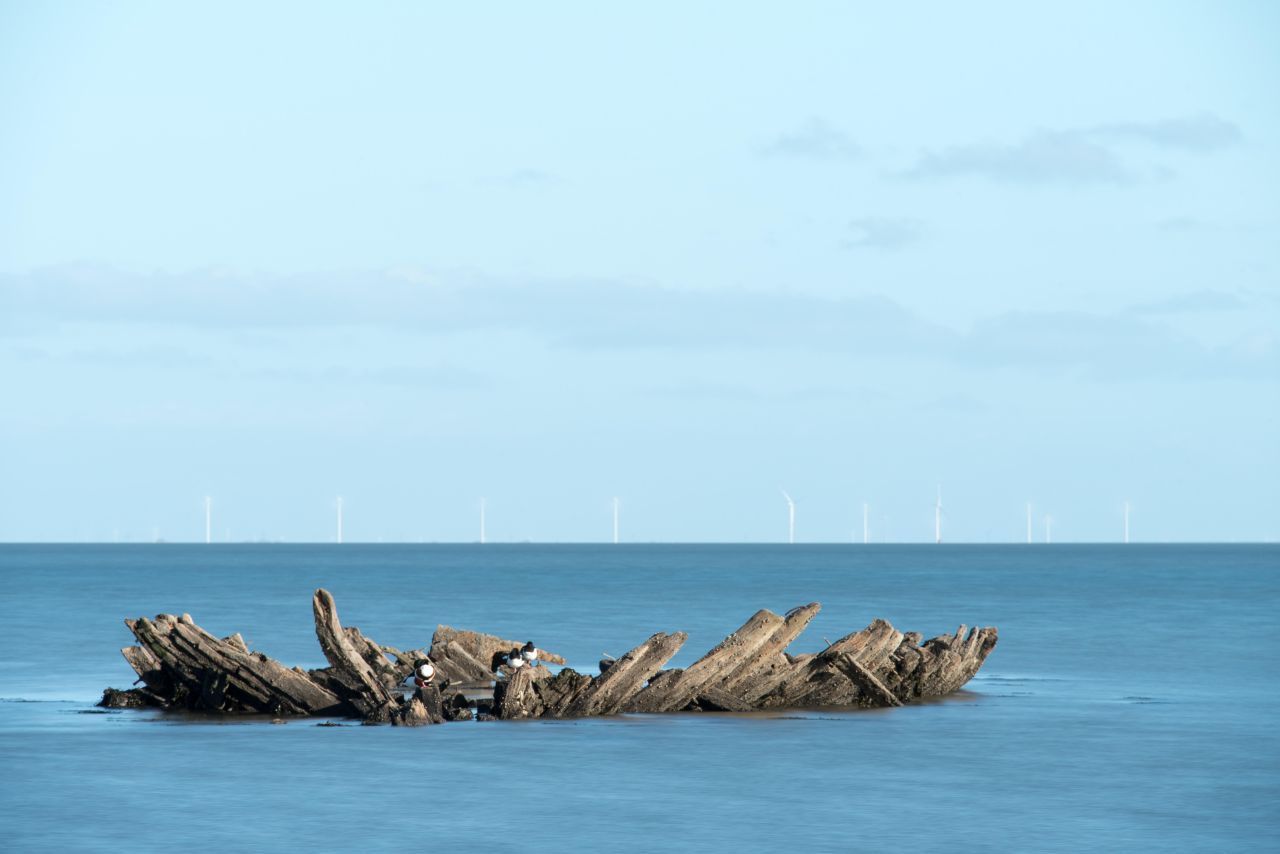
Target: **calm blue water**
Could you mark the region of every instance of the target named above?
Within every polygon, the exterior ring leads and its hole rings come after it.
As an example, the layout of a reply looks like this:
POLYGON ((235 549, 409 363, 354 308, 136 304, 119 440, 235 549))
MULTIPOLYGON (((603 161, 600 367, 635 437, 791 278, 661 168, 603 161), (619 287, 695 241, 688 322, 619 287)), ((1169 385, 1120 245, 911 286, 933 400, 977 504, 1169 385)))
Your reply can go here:
POLYGON ((0 674, 0 850, 213 849, 418 850, 454 844, 497 851, 953 850, 1260 850, 1280 847, 1280 745, 1274 708, 1280 696, 1280 549, 1273 546, 483 546, 0 546, 0 621, 6 641, 0 674), (792 651, 811 651, 878 616, 931 637, 963 623, 1000 626, 1001 642, 969 689, 941 702, 888 711, 652 716, 565 722, 471 723, 416 729, 196 721, 143 712, 92 713, 103 686, 127 687, 133 675, 117 651, 131 641, 123 617, 186 611, 213 633, 242 632, 251 646, 291 664, 322 666, 311 623, 310 594, 317 585, 333 590, 343 621, 400 648, 425 645, 439 622, 535 641, 589 671, 603 652, 619 655, 657 630, 687 630, 690 640, 674 664, 688 664, 762 606, 778 611, 815 600, 825 607, 792 651))

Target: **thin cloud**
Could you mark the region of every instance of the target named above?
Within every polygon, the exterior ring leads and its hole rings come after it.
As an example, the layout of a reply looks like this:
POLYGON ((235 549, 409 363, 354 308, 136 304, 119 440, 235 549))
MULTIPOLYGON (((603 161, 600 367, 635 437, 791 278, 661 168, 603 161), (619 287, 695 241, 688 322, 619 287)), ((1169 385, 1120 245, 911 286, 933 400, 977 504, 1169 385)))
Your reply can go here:
POLYGON ((847 161, 859 159, 863 156, 863 150, 850 136, 840 129, 819 118, 811 118, 799 129, 779 136, 764 149, 766 155, 834 161, 847 161))
POLYGON ((656 396, 701 402, 713 401, 718 402, 743 402, 759 400, 765 396, 758 390, 739 385, 711 382, 687 381, 678 384, 663 385, 650 387, 648 391, 656 396))
POLYGON ((1206 113, 1194 116, 1175 118, 1149 122, 1124 122, 1099 125, 1085 132, 1093 137, 1137 141, 1161 147, 1203 154, 1220 150, 1239 144, 1243 139, 1243 134, 1237 125, 1211 114, 1206 113))
POLYGON ((830 300, 784 293, 685 291, 590 280, 508 281, 461 275, 432 276, 410 271, 274 277, 199 273, 134 275, 113 270, 77 267, 49 269, 23 276, 0 276, 0 312, 27 318, 24 329, 66 323, 125 324, 244 330, 323 328, 350 326, 384 327, 426 334, 451 335, 468 331, 503 330, 525 332, 562 347, 589 349, 650 348, 711 349, 772 347, 833 349, 872 354, 922 352, 946 346, 953 332, 928 322, 889 299, 875 296, 830 300))
POLYGON ((651 288, 614 287, 590 292, 562 292, 555 297, 554 324, 543 328, 562 346, 591 349, 648 348, 707 350, 775 348, 836 351, 865 355, 922 355, 939 352, 950 346, 956 333, 927 321, 890 299, 874 296, 833 300, 786 293, 732 292, 690 292, 651 288))
POLYGON ((1060 312, 1011 312, 982 320, 975 325, 956 354, 960 360, 976 366, 1073 372, 1095 380, 1114 381, 1138 379, 1197 380, 1226 378, 1275 379, 1280 355, 1273 340, 1251 341, 1249 346, 1208 348, 1164 326, 1125 314, 1111 315, 1064 311, 1060 312))
POLYGON ((1166 217, 1158 222, 1155 226, 1162 231, 1181 233, 1199 231, 1205 229, 1205 224, 1200 220, 1196 218, 1187 216, 1166 217))
POLYGON ((1139 316, 1148 316, 1243 310, 1248 306, 1238 295, 1217 291, 1198 291, 1179 295, 1160 300, 1133 305, 1127 309, 1127 313, 1139 316))
POLYGON ((523 168, 495 176, 486 180, 490 183, 498 184, 514 188, 531 188, 552 186, 563 183, 563 179, 559 175, 543 170, 531 168, 523 168))
POLYGON ((917 179, 940 179, 971 175, 1003 183, 1090 185, 1126 185, 1158 175, 1167 177, 1171 171, 1163 167, 1143 171, 1127 163, 1115 148, 1133 142, 1152 148, 1206 155, 1238 144, 1244 137, 1237 125, 1210 114, 1146 122, 1118 122, 1083 128, 1036 131, 1017 143, 983 142, 952 146, 923 152, 902 176, 917 179))
POLYGON ((285 368, 266 368, 246 370, 239 373, 242 378, 331 386, 336 384, 363 387, 373 384, 420 390, 424 389, 473 391, 492 389, 495 385, 494 379, 488 375, 456 366, 455 365, 393 365, 375 368, 352 368, 341 366, 329 366, 319 369, 285 368))
POLYGON ((989 142, 951 147, 924 153, 904 175, 909 178, 928 179, 974 176, 1005 183, 1109 184, 1114 186, 1130 183, 1136 178, 1111 149, 1073 132, 1040 131, 1013 145, 989 142))
POLYGON ((897 249, 920 240, 922 230, 921 224, 915 219, 866 217, 852 220, 849 225, 850 233, 841 244, 846 248, 897 249))
MULTIPOLYGON (((736 352, 772 349, 831 353, 849 357, 881 357, 1033 372, 1074 372, 1093 379, 1119 380, 1157 377, 1172 380, 1230 377, 1273 380, 1280 376, 1280 351, 1273 337, 1257 335, 1227 347, 1209 348, 1159 322, 1162 315, 1240 307, 1230 294, 1188 294, 1110 314, 1083 312, 1020 312, 984 318, 966 333, 938 324, 883 296, 832 299, 785 292, 693 291, 585 280, 516 282, 450 275, 372 273, 305 277, 236 276, 228 273, 140 276, 78 268, 62 276, 56 269, 25 277, 0 276, 0 313, 17 313, 48 328, 67 322, 230 331, 276 329, 296 332, 351 327, 383 328, 413 334, 450 337, 461 333, 514 332, 551 347, 583 351, 736 352)), ((485 378, 448 365, 388 368, 382 373, 353 371, 313 379, 472 388, 485 378)), ((10 347, 27 344, 16 335, 10 347)))
POLYGON ((961 414, 972 414, 988 412, 992 409, 988 404, 970 395, 957 393, 953 393, 939 397, 933 400, 931 408, 961 414))

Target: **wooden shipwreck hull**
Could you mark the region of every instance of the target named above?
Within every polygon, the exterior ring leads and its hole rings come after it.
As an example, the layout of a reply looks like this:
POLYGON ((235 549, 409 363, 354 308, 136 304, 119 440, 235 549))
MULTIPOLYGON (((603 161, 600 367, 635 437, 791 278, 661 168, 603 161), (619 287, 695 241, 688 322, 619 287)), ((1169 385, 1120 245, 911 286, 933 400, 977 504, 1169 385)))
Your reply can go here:
MULTIPOLYGON (((818 653, 792 656, 785 650, 821 609, 815 602, 780 615, 763 609, 686 669, 663 669, 687 639, 683 632, 656 634, 620 658, 600 662, 601 672, 594 677, 565 668, 554 674, 543 665, 513 669, 498 663, 502 653, 521 646, 515 641, 440 625, 428 650, 403 651, 376 643, 354 627, 342 627, 332 595, 320 588, 312 600, 317 637, 329 667, 308 671, 289 667, 247 647, 239 634, 219 639, 198 627, 188 614, 124 621, 139 643, 121 651, 138 676, 137 687, 124 691, 106 689, 101 705, 117 707, 150 706, 207 713, 358 718, 366 722, 414 725, 484 717, 501 719, 552 718, 688 711, 747 711, 792 708, 890 707, 953 692, 973 677, 997 643, 996 628, 966 628, 922 642, 919 633, 902 633, 882 619, 839 639, 818 653), (437 671, 433 682, 405 697, 402 686, 422 660, 431 660, 437 671)), ((543 664, 565 664, 564 659, 544 649, 536 655, 543 664)))

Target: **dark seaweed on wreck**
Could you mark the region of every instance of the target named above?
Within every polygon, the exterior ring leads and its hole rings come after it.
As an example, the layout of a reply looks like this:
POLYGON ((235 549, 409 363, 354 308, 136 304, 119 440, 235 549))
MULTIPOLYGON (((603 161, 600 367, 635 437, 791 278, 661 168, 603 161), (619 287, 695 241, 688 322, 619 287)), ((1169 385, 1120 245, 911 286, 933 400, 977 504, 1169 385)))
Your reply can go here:
MULTIPOLYGON (((139 643, 121 651, 139 678, 129 690, 106 689, 100 705, 111 707, 154 707, 203 713, 357 718, 368 723, 423 725, 482 716, 501 719, 582 717, 632 713, 775 710, 789 708, 874 708, 896 706, 956 691, 975 675, 998 641, 996 628, 960 629, 923 642, 919 633, 902 633, 882 619, 841 638, 817 654, 789 655, 785 650, 821 609, 817 602, 796 608, 782 616, 763 609, 686 669, 662 669, 687 640, 684 632, 658 633, 616 660, 601 661, 601 673, 594 677, 565 668, 554 674, 543 665, 493 671, 494 657, 520 646, 516 641, 439 625, 429 648, 404 651, 377 643, 353 627, 342 627, 331 593, 319 588, 312 600, 317 637, 329 667, 307 671, 288 667, 259 652, 250 651, 239 634, 219 639, 200 628, 188 614, 124 621, 139 643), (422 658, 430 658, 437 668, 437 680, 405 697, 400 688, 422 658)), ((539 661, 563 666, 564 658, 540 649, 539 661)))

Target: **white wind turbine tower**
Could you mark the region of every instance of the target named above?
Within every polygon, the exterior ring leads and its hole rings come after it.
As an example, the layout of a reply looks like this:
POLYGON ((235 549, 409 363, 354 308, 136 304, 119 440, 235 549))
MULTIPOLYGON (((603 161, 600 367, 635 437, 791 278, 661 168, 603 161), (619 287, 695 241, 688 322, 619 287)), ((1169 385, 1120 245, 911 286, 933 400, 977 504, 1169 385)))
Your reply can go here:
POLYGON ((486 499, 482 497, 480 500, 480 523, 479 540, 480 544, 486 544, 486 499))
POLYGON ((211 544, 211 497, 207 496, 205 498, 205 544, 211 544))
POLYGON ((942 506, 941 489, 939 484, 937 494, 937 502, 935 506, 935 544, 941 544, 942 540, 941 525, 942 506))
POLYGON ((786 491, 782 489, 782 493, 788 505, 789 531, 789 544, 794 544, 795 540, 795 503, 786 491))
POLYGON ((336 503, 337 507, 337 544, 343 544, 343 500, 341 496, 339 496, 336 503))
POLYGON ((1126 545, 1130 543, 1130 504, 1127 500, 1124 504, 1124 537, 1123 541, 1126 545))
POLYGON ((620 503, 618 497, 614 497, 612 502, 613 516, 613 542, 615 545, 619 543, 619 507, 620 503))

